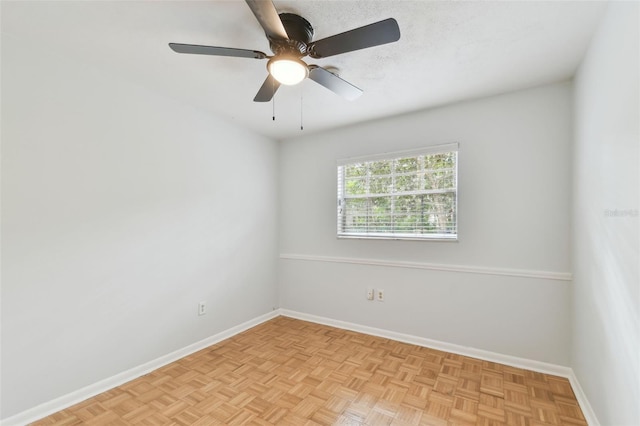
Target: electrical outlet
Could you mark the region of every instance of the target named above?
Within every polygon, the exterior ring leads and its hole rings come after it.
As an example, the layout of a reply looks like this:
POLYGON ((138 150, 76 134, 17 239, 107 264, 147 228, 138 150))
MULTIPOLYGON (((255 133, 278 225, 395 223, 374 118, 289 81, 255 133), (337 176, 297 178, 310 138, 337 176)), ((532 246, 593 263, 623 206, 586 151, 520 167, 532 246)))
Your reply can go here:
POLYGON ((377 289, 376 293, 376 297, 377 301, 382 302, 384 301, 384 290, 382 289, 377 289))
POLYGON ((374 300, 375 291, 376 290, 372 288, 368 288, 366 294, 367 300, 372 301, 374 300))
POLYGON ((206 314, 206 302, 203 301, 198 304, 198 315, 201 316, 206 314))

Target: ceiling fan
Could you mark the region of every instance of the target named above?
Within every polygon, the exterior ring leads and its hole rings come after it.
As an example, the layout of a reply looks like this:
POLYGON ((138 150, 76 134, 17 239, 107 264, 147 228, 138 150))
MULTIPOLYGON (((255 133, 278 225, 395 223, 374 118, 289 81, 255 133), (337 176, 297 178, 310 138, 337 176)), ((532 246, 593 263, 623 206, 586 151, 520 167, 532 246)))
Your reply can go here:
POLYGON ((399 27, 395 19, 391 18, 377 22, 319 40, 312 41, 314 31, 312 25, 301 16, 290 13, 278 13, 271 0, 245 0, 264 30, 270 45, 273 56, 255 50, 173 43, 169 43, 170 48, 177 53, 210 55, 260 59, 268 59, 267 68, 269 73, 254 99, 255 102, 269 102, 281 84, 288 85, 295 85, 308 78, 349 100, 355 100, 363 91, 327 69, 316 65, 307 65, 301 58, 307 56, 318 59, 398 41, 400 37, 399 27))

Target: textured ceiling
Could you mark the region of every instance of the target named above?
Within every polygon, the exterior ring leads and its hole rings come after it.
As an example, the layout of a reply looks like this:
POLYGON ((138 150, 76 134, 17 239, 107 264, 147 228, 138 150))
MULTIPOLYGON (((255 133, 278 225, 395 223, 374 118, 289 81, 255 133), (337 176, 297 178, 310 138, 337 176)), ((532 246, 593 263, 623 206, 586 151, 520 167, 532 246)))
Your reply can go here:
POLYGON ((487 95, 496 94, 570 78, 574 73, 606 7, 603 2, 474 2, 408 1, 274 1, 279 12, 293 12, 305 17, 315 28, 315 40, 390 17, 396 18, 400 26, 401 38, 398 42, 320 60, 305 58, 307 62, 337 69, 341 77, 365 91, 357 101, 347 101, 309 80, 298 86, 280 88, 273 103, 254 103, 252 99, 266 76, 266 60, 175 54, 166 45, 171 42, 254 49, 270 53, 264 34, 244 0, 228 1, 80 1, 2 2, 2 34, 103 69, 220 116, 273 139, 284 139, 300 135, 301 111, 307 133, 487 95), (275 105, 276 121, 270 119, 275 105))

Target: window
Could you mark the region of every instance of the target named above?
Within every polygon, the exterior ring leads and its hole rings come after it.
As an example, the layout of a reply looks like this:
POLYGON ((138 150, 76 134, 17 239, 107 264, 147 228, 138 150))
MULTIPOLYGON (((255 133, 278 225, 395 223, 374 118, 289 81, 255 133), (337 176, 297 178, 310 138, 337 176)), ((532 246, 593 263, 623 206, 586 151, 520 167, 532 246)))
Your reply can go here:
POLYGON ((410 152, 406 151, 362 158, 341 160, 338 164, 338 237, 413 239, 457 239, 457 144, 447 144, 410 152))

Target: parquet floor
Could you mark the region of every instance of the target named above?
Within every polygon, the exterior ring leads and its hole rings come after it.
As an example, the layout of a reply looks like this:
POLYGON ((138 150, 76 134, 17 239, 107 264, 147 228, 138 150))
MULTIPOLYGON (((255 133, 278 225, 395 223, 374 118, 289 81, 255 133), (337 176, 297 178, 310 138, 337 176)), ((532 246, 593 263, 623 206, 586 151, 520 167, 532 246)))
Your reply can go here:
POLYGON ((283 317, 279 317, 159 369, 142 377, 38 421, 34 425, 216 425, 443 425, 506 425, 529 426, 558 425, 587 425, 569 383, 566 379, 376 337, 283 317))

